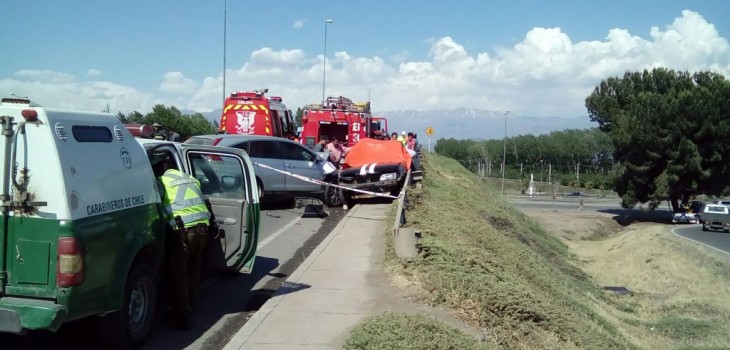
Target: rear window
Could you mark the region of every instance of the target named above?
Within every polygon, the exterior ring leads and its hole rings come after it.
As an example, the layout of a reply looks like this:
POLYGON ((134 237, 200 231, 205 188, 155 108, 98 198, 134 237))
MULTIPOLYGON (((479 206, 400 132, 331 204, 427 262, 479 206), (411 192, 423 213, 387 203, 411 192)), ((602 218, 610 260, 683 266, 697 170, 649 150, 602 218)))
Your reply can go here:
POLYGON ((726 209, 725 207, 717 206, 708 206, 707 208, 707 212, 722 213, 724 213, 726 209))
POLYGON ((240 142, 242 143, 235 144, 231 146, 229 147, 231 147, 243 150, 247 152, 249 151, 248 146, 248 142, 240 142))
POLYGON ((72 133, 76 141, 81 142, 111 142, 113 138, 112 133, 107 127, 101 126, 95 126, 74 125, 72 128, 72 133))
POLYGON ((249 150, 248 152, 250 157, 275 159, 279 158, 276 142, 270 141, 251 141, 249 146, 249 150))

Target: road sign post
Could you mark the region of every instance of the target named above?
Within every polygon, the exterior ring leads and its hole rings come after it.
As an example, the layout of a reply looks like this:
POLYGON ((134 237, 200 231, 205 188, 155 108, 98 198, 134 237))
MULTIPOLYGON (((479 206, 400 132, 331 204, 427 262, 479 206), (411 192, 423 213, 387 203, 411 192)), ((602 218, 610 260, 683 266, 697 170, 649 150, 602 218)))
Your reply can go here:
POLYGON ((426 134, 427 134, 429 138, 428 143, 428 151, 431 152, 431 137, 434 133, 434 129, 431 127, 427 127, 426 130, 426 134))

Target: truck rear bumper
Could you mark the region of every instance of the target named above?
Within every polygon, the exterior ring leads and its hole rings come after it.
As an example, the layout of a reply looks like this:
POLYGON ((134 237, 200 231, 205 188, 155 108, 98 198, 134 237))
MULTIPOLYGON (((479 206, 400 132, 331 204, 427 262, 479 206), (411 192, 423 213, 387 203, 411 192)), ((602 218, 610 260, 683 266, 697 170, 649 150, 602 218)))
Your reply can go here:
POLYGON ((38 300, 22 298, 4 297, 0 299, 0 332, 21 334, 27 330, 42 329, 56 331, 61 325, 66 315, 66 311, 64 307, 51 301, 38 300))

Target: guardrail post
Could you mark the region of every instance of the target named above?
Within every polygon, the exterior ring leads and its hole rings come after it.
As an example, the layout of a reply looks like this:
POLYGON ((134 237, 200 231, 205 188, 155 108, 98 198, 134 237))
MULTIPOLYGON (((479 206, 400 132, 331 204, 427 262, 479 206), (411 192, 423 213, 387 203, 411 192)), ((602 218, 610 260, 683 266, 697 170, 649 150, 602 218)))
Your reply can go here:
POLYGON ((398 205, 396 211, 393 233, 393 239, 396 256, 400 258, 410 259, 418 257, 417 242, 417 237, 415 229, 411 227, 405 228, 401 227, 407 222, 405 216, 407 196, 407 192, 410 185, 411 171, 409 170, 407 174, 402 188, 398 196, 398 205))

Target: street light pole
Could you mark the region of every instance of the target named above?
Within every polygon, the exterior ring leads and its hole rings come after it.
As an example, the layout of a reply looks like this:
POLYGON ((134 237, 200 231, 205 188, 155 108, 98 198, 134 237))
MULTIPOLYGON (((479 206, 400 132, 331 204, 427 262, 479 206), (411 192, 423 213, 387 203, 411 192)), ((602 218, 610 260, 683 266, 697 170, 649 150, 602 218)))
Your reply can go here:
POLYGON ((507 116, 510 112, 509 110, 504 113, 505 120, 504 125, 503 151, 502 166, 502 181, 501 185, 502 189, 502 194, 504 197, 505 191, 505 173, 506 161, 505 163, 506 157, 506 146, 507 116))
POLYGON ((371 86, 369 86, 368 89, 368 102, 372 101, 371 100, 371 91, 373 87, 371 86))
POLYGON ((224 9, 223 38, 223 93, 222 91, 223 98, 222 100, 223 108, 225 108, 226 90, 226 48, 227 16, 227 0, 224 0, 224 9))
POLYGON ((333 20, 329 19, 325 19, 324 41, 323 63, 323 73, 322 94, 322 103, 324 106, 325 102, 325 88, 326 68, 326 59, 327 37, 327 26, 329 23, 333 23, 333 20))

